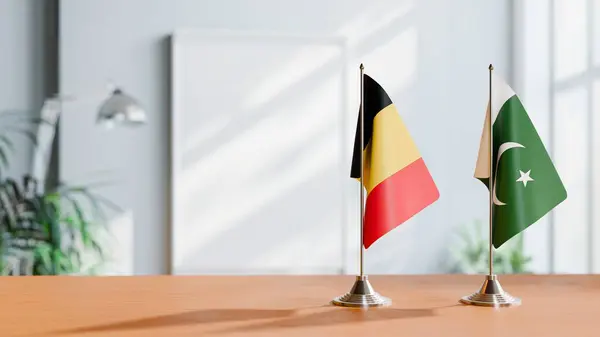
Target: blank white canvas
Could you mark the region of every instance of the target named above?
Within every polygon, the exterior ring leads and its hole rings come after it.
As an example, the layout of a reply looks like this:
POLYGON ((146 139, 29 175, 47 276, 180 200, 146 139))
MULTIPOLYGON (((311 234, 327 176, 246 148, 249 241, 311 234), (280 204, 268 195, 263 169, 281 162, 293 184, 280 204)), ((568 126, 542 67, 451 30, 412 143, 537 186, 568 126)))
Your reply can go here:
POLYGON ((258 34, 238 34, 230 32, 183 32, 174 35, 172 41, 172 121, 171 148, 172 274, 320 274, 341 273, 344 266, 346 229, 348 222, 348 207, 344 198, 348 191, 351 144, 357 112, 349 114, 344 41, 336 38, 320 38, 258 34))

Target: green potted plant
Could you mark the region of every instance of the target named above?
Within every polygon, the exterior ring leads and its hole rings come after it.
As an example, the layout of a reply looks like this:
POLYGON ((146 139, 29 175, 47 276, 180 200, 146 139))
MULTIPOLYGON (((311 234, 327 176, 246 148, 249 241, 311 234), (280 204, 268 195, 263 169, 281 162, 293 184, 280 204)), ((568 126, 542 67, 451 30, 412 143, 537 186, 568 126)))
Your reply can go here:
MULTIPOLYGON (((475 221, 471 226, 464 226, 460 229, 459 236, 460 240, 458 245, 452 251, 452 260, 450 272, 459 273, 465 273, 469 274, 474 273, 484 274, 489 272, 489 238, 482 230, 488 227, 479 221, 475 221)), ((510 274, 531 273, 529 266, 532 258, 524 254, 524 245, 522 236, 520 234, 493 252, 494 274, 510 274)))
MULTIPOLYGON (((93 192, 89 186, 68 186, 63 184, 46 190, 40 186, 38 181, 30 175, 25 175, 20 182, 0 173, 0 274, 5 275, 61 275, 95 274, 107 258, 103 246, 110 234, 106 229, 107 210, 120 211, 118 207, 108 200, 93 192)), ((36 144, 35 134, 27 129, 27 124, 36 125, 45 121, 38 119, 22 119, 18 119, 19 125, 0 132, 0 167, 4 169, 10 165, 10 152, 15 150, 10 134, 18 134, 26 136, 36 144)), ((1 119, 11 114, 0 114, 1 119)))

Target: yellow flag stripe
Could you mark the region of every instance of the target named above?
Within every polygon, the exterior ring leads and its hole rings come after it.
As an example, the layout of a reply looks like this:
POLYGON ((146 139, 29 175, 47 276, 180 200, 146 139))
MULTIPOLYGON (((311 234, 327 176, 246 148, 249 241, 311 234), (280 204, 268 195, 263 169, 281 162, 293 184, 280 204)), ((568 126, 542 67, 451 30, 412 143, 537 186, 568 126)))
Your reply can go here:
POLYGON ((383 181, 420 158, 420 154, 397 110, 394 104, 390 104, 379 112, 374 118, 372 135, 371 139, 363 153, 364 157, 364 180, 363 182, 368 194, 379 184, 383 181))

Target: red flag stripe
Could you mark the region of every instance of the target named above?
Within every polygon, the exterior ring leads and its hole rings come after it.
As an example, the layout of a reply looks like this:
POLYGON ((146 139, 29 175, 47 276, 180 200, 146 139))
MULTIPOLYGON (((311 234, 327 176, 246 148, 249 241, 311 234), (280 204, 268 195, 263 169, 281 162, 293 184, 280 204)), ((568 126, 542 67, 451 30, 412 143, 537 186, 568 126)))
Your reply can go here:
POLYGON ((439 198, 439 192, 422 158, 419 158, 380 183, 369 194, 366 202, 363 234, 363 243, 366 249, 381 237, 419 212, 439 198))

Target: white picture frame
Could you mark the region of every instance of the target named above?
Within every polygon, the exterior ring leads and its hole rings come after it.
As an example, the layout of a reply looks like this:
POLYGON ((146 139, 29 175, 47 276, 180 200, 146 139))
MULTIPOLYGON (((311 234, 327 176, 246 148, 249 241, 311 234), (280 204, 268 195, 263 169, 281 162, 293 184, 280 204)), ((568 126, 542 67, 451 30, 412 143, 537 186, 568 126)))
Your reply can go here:
POLYGON ((171 68, 170 184, 171 274, 344 274, 354 249, 347 249, 358 221, 349 221, 355 214, 356 207, 349 205, 349 195, 358 190, 349 177, 351 154, 358 110, 349 103, 349 89, 354 87, 348 76, 348 52, 346 38, 216 30, 177 31, 171 38, 171 68), (275 189, 283 189, 295 179, 305 179, 317 165, 327 166, 322 172, 330 180, 303 190, 299 188, 315 182, 309 180, 289 188, 289 200, 275 189), (272 171, 279 165, 284 173, 272 178, 251 160, 255 156, 265 159, 264 153, 270 151, 277 152, 268 168, 272 171), (280 144, 248 156, 250 140, 268 147, 264 132, 278 127, 285 128, 268 136, 280 144), (227 177, 225 161, 239 168, 230 172, 243 172, 245 162, 255 171, 228 183, 218 183, 227 177), (270 103, 283 99, 283 95, 296 103, 281 103, 278 111, 269 111, 270 119, 263 118, 260 126, 251 125, 253 118, 250 114, 265 115, 270 103), (188 167, 194 146, 204 149, 203 158, 192 170, 188 167), (255 89, 244 106, 263 106, 250 111, 235 111, 245 95, 255 89), (250 183, 259 179, 273 180, 258 197, 258 184, 250 183), (208 116, 227 98, 235 102, 223 111, 213 112, 219 116, 208 116), (203 225, 189 224, 192 207, 203 225), (329 220, 318 223, 317 208, 324 210, 329 220), (231 217, 239 216, 235 228, 227 228, 231 217), (262 199, 260 206, 246 205, 250 199, 262 199), (235 140, 231 133, 247 135, 245 140, 235 140), (317 149, 328 148, 333 161, 317 149), (262 53, 269 66, 256 62, 262 53), (279 63, 278 55, 288 55, 290 60, 279 63), (277 228, 278 221, 286 222, 287 230, 277 228), (326 114, 329 122, 317 120, 319 114, 326 114), (249 194, 250 198, 235 197, 236 192, 249 194), (307 141, 313 131, 316 139, 312 145, 307 141), (190 131, 197 122, 199 131, 190 131), (334 106, 336 111, 326 111, 328 106, 334 106), (257 211, 253 218, 245 212, 257 211), (320 94, 320 89, 335 95, 320 94), (271 248, 262 247, 274 240, 271 248), (217 56, 220 47, 223 59, 217 56), (276 139, 285 134, 285 141, 276 139), (288 208, 286 213, 276 208, 288 208), (232 68, 223 67, 228 61, 232 68), (319 90, 310 85, 321 85, 319 90), (231 91, 220 96, 223 90, 231 91), (335 125, 330 131, 327 125, 335 125), (189 206, 192 199, 197 203, 189 206))

